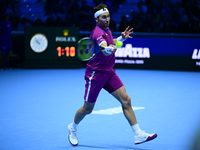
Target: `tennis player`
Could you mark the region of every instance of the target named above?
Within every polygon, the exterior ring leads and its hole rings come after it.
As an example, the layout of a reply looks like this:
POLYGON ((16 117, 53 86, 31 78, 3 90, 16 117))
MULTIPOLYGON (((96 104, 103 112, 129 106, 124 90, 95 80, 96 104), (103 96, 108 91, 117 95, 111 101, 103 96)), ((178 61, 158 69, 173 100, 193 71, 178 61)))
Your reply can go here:
POLYGON ((77 111, 73 122, 68 126, 69 134, 68 138, 70 143, 74 146, 78 145, 77 131, 77 127, 81 120, 87 115, 91 113, 95 105, 99 92, 104 89, 114 96, 122 105, 123 112, 131 127, 134 133, 134 139, 135 144, 138 144, 149 141, 157 137, 157 134, 148 134, 141 130, 138 124, 133 110, 131 104, 131 100, 126 91, 124 85, 120 79, 115 72, 113 68, 115 64, 115 53, 117 48, 114 44, 118 41, 123 41, 128 38, 133 38, 129 35, 133 32, 133 28, 127 27, 125 31, 120 34, 122 35, 115 39, 113 39, 111 31, 109 28, 110 19, 110 15, 106 4, 101 4, 93 9, 94 17, 97 25, 92 32, 90 36, 100 47, 106 47, 110 46, 114 48, 107 52, 103 50, 98 53, 91 59, 89 61, 86 67, 85 76, 86 83, 85 86, 84 105, 77 111))

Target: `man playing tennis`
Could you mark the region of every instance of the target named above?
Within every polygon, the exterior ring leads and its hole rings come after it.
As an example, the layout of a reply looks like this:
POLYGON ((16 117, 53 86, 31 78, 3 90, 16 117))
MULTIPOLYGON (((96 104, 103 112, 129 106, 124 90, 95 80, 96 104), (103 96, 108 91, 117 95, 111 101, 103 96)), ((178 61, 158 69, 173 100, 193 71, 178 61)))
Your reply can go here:
POLYGON ((85 86, 84 105, 76 113, 73 123, 69 124, 68 128, 69 132, 69 142, 74 146, 78 145, 77 131, 77 127, 81 120, 87 115, 91 113, 94 107, 98 95, 102 88, 109 92, 111 94, 120 102, 122 106, 123 112, 131 127, 134 133, 135 144, 139 144, 144 142, 149 141, 157 137, 157 134, 148 134, 141 130, 138 124, 133 110, 131 104, 131 100, 126 91, 124 86, 122 82, 115 72, 113 68, 115 64, 115 53, 117 48, 114 44, 118 41, 123 41, 128 38, 131 38, 130 34, 133 33, 133 28, 127 27, 125 31, 121 33, 121 36, 113 40, 112 34, 109 28, 110 19, 110 15, 106 4, 101 4, 93 9, 94 17, 97 25, 89 37, 94 40, 99 46, 104 47, 114 47, 108 52, 103 50, 96 54, 94 56, 92 59, 90 59, 86 67, 85 76, 86 83, 85 86))

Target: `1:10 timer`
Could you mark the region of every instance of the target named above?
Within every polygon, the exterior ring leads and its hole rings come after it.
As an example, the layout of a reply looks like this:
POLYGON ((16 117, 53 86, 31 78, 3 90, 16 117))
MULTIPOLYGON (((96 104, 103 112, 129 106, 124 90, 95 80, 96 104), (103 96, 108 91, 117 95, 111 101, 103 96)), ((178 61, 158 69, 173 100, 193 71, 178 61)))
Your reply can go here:
POLYGON ((69 57, 75 57, 75 52, 76 54, 75 49, 75 47, 73 46, 71 47, 65 47, 63 50, 61 47, 57 47, 57 49, 56 49, 58 52, 58 57, 60 57, 64 55, 64 56, 69 57))

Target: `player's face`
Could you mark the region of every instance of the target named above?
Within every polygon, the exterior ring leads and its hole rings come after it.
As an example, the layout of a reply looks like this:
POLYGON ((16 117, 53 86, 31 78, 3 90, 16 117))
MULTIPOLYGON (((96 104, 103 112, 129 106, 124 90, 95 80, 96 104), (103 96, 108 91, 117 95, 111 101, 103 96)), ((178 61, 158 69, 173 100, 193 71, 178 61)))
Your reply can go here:
POLYGON ((110 21, 110 16, 109 12, 104 12, 106 13, 102 13, 98 18, 96 18, 97 25, 106 30, 107 30, 108 25, 109 27, 110 21))

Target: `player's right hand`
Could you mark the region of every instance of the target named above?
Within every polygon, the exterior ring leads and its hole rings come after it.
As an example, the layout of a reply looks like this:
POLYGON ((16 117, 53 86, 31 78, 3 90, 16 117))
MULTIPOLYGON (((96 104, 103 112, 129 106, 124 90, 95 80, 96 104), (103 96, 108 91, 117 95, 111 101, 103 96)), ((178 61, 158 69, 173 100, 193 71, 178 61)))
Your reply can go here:
POLYGON ((111 45, 113 44, 109 45, 109 47, 113 47, 113 49, 109 50, 113 53, 114 53, 118 50, 117 49, 116 45, 111 45))

